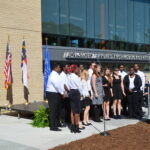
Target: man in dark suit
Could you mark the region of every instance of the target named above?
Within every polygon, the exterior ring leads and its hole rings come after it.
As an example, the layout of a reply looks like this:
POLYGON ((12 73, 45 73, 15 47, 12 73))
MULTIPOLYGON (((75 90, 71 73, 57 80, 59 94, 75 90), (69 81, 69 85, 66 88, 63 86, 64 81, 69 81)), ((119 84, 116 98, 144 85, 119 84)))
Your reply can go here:
POLYGON ((128 105, 128 109, 129 117, 132 118, 141 119, 142 115, 141 117, 140 108, 140 99, 139 95, 140 91, 140 87, 142 86, 142 82, 140 76, 136 75, 134 71, 134 67, 130 67, 129 74, 125 76, 124 81, 124 86, 127 97, 128 105))

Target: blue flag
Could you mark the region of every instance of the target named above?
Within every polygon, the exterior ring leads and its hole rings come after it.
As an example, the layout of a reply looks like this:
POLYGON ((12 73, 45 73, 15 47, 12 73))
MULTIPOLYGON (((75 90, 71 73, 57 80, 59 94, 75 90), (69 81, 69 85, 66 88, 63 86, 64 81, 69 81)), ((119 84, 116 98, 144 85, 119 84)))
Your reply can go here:
POLYGON ((50 59, 48 49, 48 45, 45 46, 44 57, 45 62, 44 65, 44 99, 46 99, 46 91, 48 79, 51 72, 50 59))

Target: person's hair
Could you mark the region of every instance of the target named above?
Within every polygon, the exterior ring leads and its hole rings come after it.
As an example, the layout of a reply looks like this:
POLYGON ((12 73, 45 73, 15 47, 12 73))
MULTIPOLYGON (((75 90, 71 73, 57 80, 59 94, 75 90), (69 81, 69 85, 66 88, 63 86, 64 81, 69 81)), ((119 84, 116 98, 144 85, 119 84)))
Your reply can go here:
POLYGON ((59 64, 54 64, 53 66, 53 70, 60 66, 59 64))
POLYGON ((111 69, 108 68, 105 68, 104 71, 104 76, 106 76, 108 77, 109 84, 110 82, 112 85, 112 79, 111 74, 107 75, 106 75, 106 71, 111 69))
POLYGON ((69 65, 67 63, 63 63, 61 66, 61 70, 62 69, 67 65, 69 65))
POLYGON ((80 74, 81 80, 86 80, 87 82, 89 75, 89 74, 87 70, 85 70, 80 74))
POLYGON ((123 66, 125 65, 121 64, 120 63, 119 68, 122 66, 125 67, 123 66))
POLYGON ((78 67, 83 66, 84 68, 84 65, 83 64, 79 64, 78 67))
POLYGON ((130 69, 134 69, 134 66, 130 66, 129 69, 130 71, 130 69))
POLYGON ((90 63, 90 66, 92 66, 92 64, 96 64, 97 63, 93 61, 93 62, 90 63))
POLYGON ((139 67, 140 67, 139 64, 135 63, 133 67, 136 65, 139 67))
POLYGON ((114 76, 115 72, 114 74, 115 70, 118 70, 119 72, 119 68, 114 68, 113 73, 114 76))
POLYGON ((98 64, 94 66, 93 74, 97 75, 96 76, 96 77, 100 77, 101 75, 101 74, 97 72, 97 68, 100 67, 101 69, 101 65, 98 65, 98 64))

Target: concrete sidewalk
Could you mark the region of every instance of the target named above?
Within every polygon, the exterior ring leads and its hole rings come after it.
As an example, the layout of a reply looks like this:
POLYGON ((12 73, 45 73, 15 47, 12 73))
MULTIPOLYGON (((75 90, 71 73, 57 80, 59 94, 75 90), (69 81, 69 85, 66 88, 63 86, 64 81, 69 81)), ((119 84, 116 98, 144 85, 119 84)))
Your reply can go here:
MULTIPOLYGON (((29 123, 32 121, 28 119, 17 119, 17 117, 9 116, 5 115, 1 115, 0 118, 0 150, 46 150, 53 147, 67 143, 84 138, 85 138, 94 134, 98 134, 103 131, 103 123, 97 123, 90 121, 92 122, 92 126, 85 127, 87 128, 79 134, 75 134, 71 133, 70 132, 68 128, 63 128, 61 132, 58 132, 50 131, 49 128, 33 128, 29 123)), ((109 130, 124 126, 131 124, 134 124, 140 121, 136 120, 126 119, 117 120, 111 119, 111 121, 107 121, 107 129, 109 130)), ((147 116, 147 109, 145 109, 146 113, 147 116)))

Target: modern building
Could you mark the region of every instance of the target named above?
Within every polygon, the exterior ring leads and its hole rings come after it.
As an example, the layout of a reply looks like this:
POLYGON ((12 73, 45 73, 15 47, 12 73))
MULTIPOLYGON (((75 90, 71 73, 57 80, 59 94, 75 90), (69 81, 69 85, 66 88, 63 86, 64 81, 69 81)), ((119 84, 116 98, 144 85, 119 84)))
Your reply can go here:
POLYGON ((26 42, 29 78, 29 93, 30 91, 29 100, 30 102, 43 100, 43 59, 42 46, 46 45, 45 37, 48 37, 49 50, 52 63, 57 62, 65 62, 88 63, 94 60, 104 64, 133 63, 141 63, 146 70, 150 64, 150 0, 0 0, 0 105, 3 105, 7 103, 8 96, 8 92, 4 87, 4 83, 5 79, 4 74, 4 67, 6 56, 6 47, 9 36, 10 42, 10 46, 12 54, 12 62, 13 84, 11 92, 12 99, 14 104, 24 102, 24 93, 22 81, 21 60, 22 42, 24 38, 26 42))
POLYGON ((51 59, 53 61, 65 61, 88 62, 94 60, 101 62, 110 63, 135 63, 135 62, 144 64, 144 68, 148 70, 148 63, 150 63, 150 0, 42 0, 42 28, 43 46, 46 42, 44 37, 48 37, 48 43, 50 51, 51 59))

